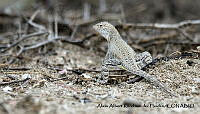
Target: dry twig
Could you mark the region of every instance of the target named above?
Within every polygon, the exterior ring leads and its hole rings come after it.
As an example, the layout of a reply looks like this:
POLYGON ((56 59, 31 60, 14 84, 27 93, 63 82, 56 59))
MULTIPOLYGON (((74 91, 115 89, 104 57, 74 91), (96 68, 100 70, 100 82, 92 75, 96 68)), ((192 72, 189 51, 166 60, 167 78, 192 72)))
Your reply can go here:
POLYGON ((23 36, 17 41, 9 46, 3 50, 0 51, 0 53, 3 53, 7 51, 13 47, 17 45, 21 42, 27 39, 28 38, 29 38, 42 35, 46 34, 48 32, 36 32, 38 33, 34 33, 27 35, 23 36))
POLYGON ((127 23, 119 25, 116 27, 121 27, 125 29, 129 28, 140 29, 163 29, 170 30, 174 30, 178 32, 184 36, 186 38, 191 41, 193 41, 193 37, 192 39, 188 34, 187 32, 186 34, 185 28, 188 27, 196 25, 200 25, 200 20, 185 20, 187 21, 183 21, 175 24, 168 24, 152 23, 154 24, 148 23, 143 23, 131 24, 127 23))
POLYGON ((167 24, 153 23, 154 24, 148 23, 142 23, 132 24, 126 23, 118 26, 120 27, 120 26, 124 28, 128 28, 141 29, 162 29, 175 30, 187 27, 194 25, 200 25, 200 20, 185 20, 187 21, 183 21, 175 24, 167 24))
POLYGON ((25 78, 27 79, 13 81, 9 82, 4 82, 0 83, 0 86, 4 86, 18 83, 22 82, 22 83, 27 81, 28 80, 32 78, 25 78))

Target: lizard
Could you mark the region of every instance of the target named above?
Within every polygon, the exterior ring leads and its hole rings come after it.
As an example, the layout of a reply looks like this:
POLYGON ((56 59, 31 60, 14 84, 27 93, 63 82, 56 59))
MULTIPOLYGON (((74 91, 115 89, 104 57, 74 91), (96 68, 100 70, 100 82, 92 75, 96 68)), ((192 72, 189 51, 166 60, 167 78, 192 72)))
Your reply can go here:
POLYGON ((106 77, 108 77, 109 73, 108 65, 115 66, 125 69, 127 71, 144 78, 148 81, 152 83, 154 86, 158 87, 165 92, 173 96, 177 96, 169 90, 164 84, 159 81, 153 76, 149 74, 142 70, 141 69, 147 65, 147 64, 152 62, 152 58, 150 53, 146 51, 138 54, 124 41, 115 27, 111 24, 107 22, 101 22, 94 25, 93 24, 93 29, 96 31, 107 40, 108 44, 108 49, 105 57, 103 61, 102 62, 101 69, 101 73, 100 78, 106 80, 107 80, 106 77))

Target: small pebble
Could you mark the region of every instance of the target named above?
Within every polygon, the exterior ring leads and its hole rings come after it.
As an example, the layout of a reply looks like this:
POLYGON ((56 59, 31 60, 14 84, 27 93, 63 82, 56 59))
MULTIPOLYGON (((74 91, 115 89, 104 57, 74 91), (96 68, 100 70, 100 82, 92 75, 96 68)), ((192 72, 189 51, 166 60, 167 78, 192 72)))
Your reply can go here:
POLYGON ((92 101, 88 98, 84 98, 80 99, 80 102, 83 104, 87 103, 91 103, 92 101))
POLYGON ((29 78, 30 79, 31 78, 30 74, 23 74, 22 77, 22 79, 26 79, 29 78))
POLYGON ((14 89, 8 86, 4 87, 3 90, 5 92, 9 92, 13 90, 14 89))
POLYGON ((200 93, 200 92, 197 87, 193 86, 191 86, 190 89, 191 89, 191 93, 194 94, 199 95, 200 93))
POLYGON ((195 78, 193 79, 196 83, 200 83, 200 78, 195 78))
POLYGON ((62 74, 67 74, 67 70, 65 69, 62 70, 57 73, 62 74))
POLYGON ((81 75, 83 76, 83 77, 87 79, 91 79, 91 76, 88 74, 85 73, 81 75))

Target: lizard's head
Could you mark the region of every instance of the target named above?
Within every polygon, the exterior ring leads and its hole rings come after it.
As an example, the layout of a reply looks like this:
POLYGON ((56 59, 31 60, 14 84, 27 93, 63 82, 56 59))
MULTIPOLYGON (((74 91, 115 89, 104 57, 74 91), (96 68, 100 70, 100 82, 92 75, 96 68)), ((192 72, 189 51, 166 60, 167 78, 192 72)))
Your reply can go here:
POLYGON ((107 22, 102 22, 95 24, 93 27, 99 34, 100 32, 100 36, 101 34, 106 40, 110 41, 110 38, 112 38, 111 34, 112 35, 118 35, 118 32, 113 25, 107 22))

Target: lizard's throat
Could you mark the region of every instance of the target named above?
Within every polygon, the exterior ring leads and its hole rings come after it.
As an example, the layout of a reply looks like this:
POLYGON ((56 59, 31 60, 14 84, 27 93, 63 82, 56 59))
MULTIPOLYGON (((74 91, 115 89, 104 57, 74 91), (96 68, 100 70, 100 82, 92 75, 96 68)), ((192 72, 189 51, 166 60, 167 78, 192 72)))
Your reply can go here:
POLYGON ((121 37, 119 33, 113 33, 115 34, 110 34, 109 37, 109 41, 108 39, 109 42, 114 41, 117 39, 120 39, 121 37))

